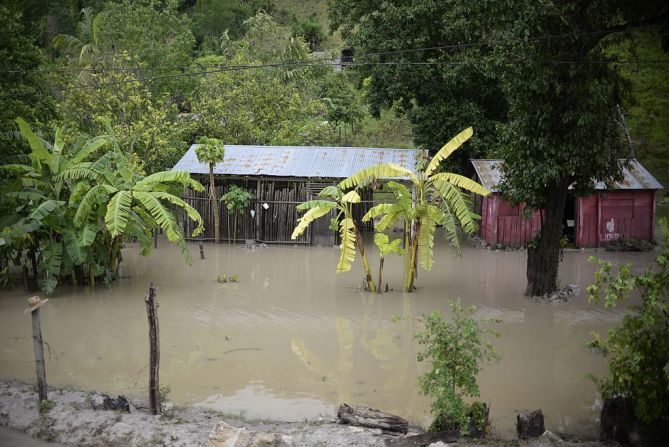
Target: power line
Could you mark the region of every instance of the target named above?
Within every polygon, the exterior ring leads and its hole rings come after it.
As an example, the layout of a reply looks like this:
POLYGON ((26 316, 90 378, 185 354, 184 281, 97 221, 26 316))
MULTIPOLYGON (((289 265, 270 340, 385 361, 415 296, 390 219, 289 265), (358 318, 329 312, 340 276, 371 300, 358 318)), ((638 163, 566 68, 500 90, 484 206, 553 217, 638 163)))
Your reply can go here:
MULTIPOLYGON (((128 68, 124 67, 116 68, 107 67, 95 68, 63 68, 41 69, 13 70, 0 70, 0 73, 17 73, 40 72, 44 73, 57 72, 77 72, 128 71, 132 72, 137 71, 153 71, 182 70, 214 68, 220 68, 222 65, 192 65, 188 66, 170 66, 140 67, 128 68)), ((500 44, 487 41, 480 41, 471 43, 451 44, 395 50, 370 52, 354 56, 358 59, 363 59, 375 56, 413 53, 427 51, 455 49, 463 49, 477 47, 495 46, 500 44)), ((631 30, 656 27, 653 25, 647 25, 645 26, 631 27, 625 30, 618 30, 612 31, 606 30, 572 33, 567 33, 539 36, 531 38, 520 38, 512 39, 506 42, 526 42, 557 39, 570 38, 585 36, 628 33, 631 30)), ((339 56, 331 56, 333 57, 318 59, 313 59, 308 62, 334 62, 339 56)))

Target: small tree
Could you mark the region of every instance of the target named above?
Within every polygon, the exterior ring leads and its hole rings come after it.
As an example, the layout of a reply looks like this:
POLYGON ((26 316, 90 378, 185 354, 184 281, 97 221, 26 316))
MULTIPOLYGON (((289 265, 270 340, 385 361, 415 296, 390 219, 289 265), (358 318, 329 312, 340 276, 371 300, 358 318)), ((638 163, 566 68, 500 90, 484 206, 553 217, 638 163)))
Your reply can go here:
POLYGON ((234 216, 232 239, 230 239, 229 222, 228 218, 228 238, 229 242, 235 241, 237 234, 237 222, 239 213, 247 209, 255 196, 245 189, 232 184, 227 193, 222 196, 221 199, 226 205, 228 211, 228 215, 232 212, 234 216))
MULTIPOLYGON (((602 350, 608 361, 610 376, 594 379, 600 388, 604 398, 624 397, 631 399, 636 417, 646 425, 661 424, 669 418, 669 315, 668 310, 669 286, 669 247, 665 245, 661 253, 656 257, 654 266, 649 266, 642 275, 632 274, 630 263, 619 267, 617 274, 613 275, 611 264, 593 257, 589 259, 602 267, 595 274, 595 282, 587 288, 590 301, 600 302, 603 297, 605 307, 609 308, 625 302, 631 293, 636 290, 640 293, 641 305, 632 306, 634 312, 625 316, 621 325, 611 330, 607 339, 601 340, 597 333, 591 345, 602 350)), ((666 240, 669 241, 669 232, 666 219, 662 219, 660 223, 666 240)))
MULTIPOLYGON (((492 344, 484 339, 485 334, 500 335, 496 332, 481 328, 479 321, 470 316, 465 316, 464 311, 459 301, 449 301, 452 314, 450 321, 443 318, 440 312, 436 311, 423 316, 422 321, 425 327, 423 331, 416 334, 417 341, 426 348, 416 356, 419 362, 426 361, 431 362, 431 369, 419 378, 419 387, 422 394, 434 398, 431 408, 433 420, 430 430, 436 431, 468 428, 471 421, 472 408, 465 403, 465 398, 479 397, 480 392, 477 380, 481 362, 486 361, 499 361, 499 356, 492 344)), ((466 310, 471 314, 476 309, 472 306, 466 310)), ((489 321, 500 322, 498 319, 489 321)))
POLYGON ((224 146, 220 139, 203 137, 199 139, 199 144, 195 149, 196 156, 201 163, 208 163, 209 167, 209 194, 213 213, 214 229, 214 239, 217 244, 220 240, 220 228, 218 202, 216 194, 214 175, 214 170, 215 164, 223 161, 224 157, 224 146))
POLYGON ((390 240, 387 234, 380 232, 374 235, 374 242, 379 250, 379 268, 377 288, 377 293, 382 293, 382 276, 385 256, 390 253, 396 253, 401 256, 403 255, 404 251, 401 246, 402 242, 401 238, 390 240))

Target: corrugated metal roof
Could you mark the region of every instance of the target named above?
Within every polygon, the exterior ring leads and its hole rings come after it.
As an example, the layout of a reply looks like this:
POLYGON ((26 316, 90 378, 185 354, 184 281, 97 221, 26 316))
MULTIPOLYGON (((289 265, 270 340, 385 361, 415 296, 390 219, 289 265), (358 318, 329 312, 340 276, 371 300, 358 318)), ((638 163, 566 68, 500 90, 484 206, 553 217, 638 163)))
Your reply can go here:
MULTIPOLYGON (((349 147, 288 146, 225 145, 225 154, 224 161, 215 165, 214 173, 223 175, 293 177, 310 178, 346 178, 361 169, 381 163, 392 162, 415 172, 415 161, 420 152, 418 149, 369 148, 349 147)), ((208 174, 209 169, 207 164, 199 162, 195 154, 196 145, 192 145, 187 152, 171 170, 185 170, 192 174, 208 174)))
MULTIPOLYGON (((631 190, 643 189, 650 190, 655 190, 663 188, 661 184, 635 159, 629 161, 628 166, 623 169, 624 180, 614 183, 614 189, 631 190)), ((479 177, 481 183, 488 189, 494 192, 498 192, 498 186, 502 179, 501 169, 500 168, 504 160, 471 160, 472 163, 479 177)), ((595 189, 602 190, 607 189, 605 183, 598 181, 595 185, 595 189)))

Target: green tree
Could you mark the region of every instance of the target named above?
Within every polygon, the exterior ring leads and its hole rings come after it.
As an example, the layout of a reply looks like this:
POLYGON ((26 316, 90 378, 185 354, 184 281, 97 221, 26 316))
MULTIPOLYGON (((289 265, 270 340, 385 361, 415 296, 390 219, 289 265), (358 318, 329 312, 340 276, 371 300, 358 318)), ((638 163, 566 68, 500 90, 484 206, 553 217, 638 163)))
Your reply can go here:
MULTIPOLYGON (((236 241, 237 237, 237 223, 239 214, 244 212, 250 205, 255 196, 251 193, 243 188, 236 185, 231 185, 227 193, 222 196, 221 199, 226 205, 228 211, 228 215, 233 212, 233 219, 234 221, 233 226, 234 228, 231 241, 236 241)), ((230 241, 229 222, 229 218, 228 220, 228 231, 229 239, 230 241)))
POLYGON ((379 269, 377 285, 377 293, 382 293, 382 276, 385 256, 391 253, 396 253, 401 256, 405 253, 402 247, 402 239, 398 238, 390 240, 388 235, 378 231, 374 236, 374 242, 379 251, 379 269))
MULTIPOLYGON (((593 346, 601 349, 608 361, 609 375, 596 380, 604 398, 626 397, 632 400, 636 417, 646 425, 665 424, 669 413, 669 247, 665 245, 661 253, 656 256, 654 265, 650 266, 641 274, 634 274, 630 264, 622 265, 615 274, 610 263, 591 257, 591 262, 596 262, 601 268, 595 274, 594 283, 588 287, 589 300, 597 302, 604 300, 605 307, 610 308, 626 303, 631 294, 640 293, 641 303, 632 306, 632 312, 625 315, 621 324, 610 331, 604 341, 596 333, 593 346)), ((665 239, 669 241, 669 229, 665 218, 661 223, 665 239)))
POLYGON ((466 51, 459 50, 457 45, 485 41, 493 12, 494 2, 465 2, 458 0, 424 0, 417 2, 392 0, 381 3, 374 0, 328 0, 331 31, 340 29, 348 46, 355 49, 357 60, 363 64, 354 68, 360 77, 368 80, 368 98, 373 114, 377 115, 383 107, 391 107, 408 117, 412 126, 414 143, 435 154, 448 139, 462 129, 463 123, 471 123, 477 130, 477 135, 468 146, 446 162, 445 169, 466 174, 472 171, 469 159, 482 157, 498 140, 496 125, 505 120, 507 105, 499 85, 497 72, 481 64, 481 58, 491 51, 485 47, 474 47, 466 51), (450 44, 453 48, 439 49, 450 44))
MULTIPOLYGON (((344 73, 332 71, 319 82, 319 95, 326 107, 326 117, 334 132, 341 127, 348 125, 352 127, 363 119, 366 111, 361 100, 361 96, 356 90, 351 82, 344 73)), ((337 141, 341 144, 341 134, 337 141)))
POLYGON ((209 168, 209 195, 213 214, 214 230, 214 237, 215 243, 220 243, 220 216, 216 191, 214 173, 215 164, 223 162, 225 151, 224 145, 221 140, 214 138, 208 138, 204 137, 199 139, 198 145, 195 149, 196 155, 198 159, 201 163, 207 163, 209 168))
POLYGON ((403 220, 405 237, 405 264, 404 291, 409 292, 414 291, 414 284, 417 274, 417 263, 426 270, 431 270, 434 263, 433 251, 435 231, 438 225, 443 225, 452 244, 459 250, 458 227, 462 228, 469 235, 478 229, 477 216, 472 210, 469 198, 461 189, 485 196, 490 192, 475 181, 456 173, 437 173, 438 166, 473 135, 473 128, 467 128, 454 137, 437 152, 424 169, 420 169, 415 175, 412 171, 391 163, 382 164, 363 169, 339 183, 339 187, 344 190, 369 183, 373 178, 404 177, 409 179, 415 192, 415 198, 406 186, 396 182, 389 182, 388 186, 395 194, 396 202, 391 204, 384 203, 372 207, 363 217, 363 222, 382 216, 375 229, 383 232, 401 218, 403 220))
POLYGON ((353 204, 360 203, 361 197, 355 189, 345 193, 337 186, 327 186, 318 195, 324 199, 311 200, 298 205, 295 209, 306 212, 298 220, 298 224, 291 235, 291 239, 295 239, 301 235, 313 221, 324 216, 329 216, 333 210, 338 214, 331 221, 333 229, 339 228, 341 242, 340 247, 341 251, 336 269, 337 273, 350 271, 356 255, 356 244, 360 253, 365 273, 365 283, 368 291, 375 292, 376 288, 365 252, 365 243, 353 219, 352 208, 353 204))
MULTIPOLYGON (((57 49, 63 50, 67 54, 73 56, 77 64, 81 67, 88 67, 93 65, 101 52, 101 48, 99 36, 100 32, 100 23, 102 16, 94 14, 92 8, 83 8, 81 11, 81 17, 76 28, 76 35, 59 34, 53 38, 53 46, 57 49)), ((80 73, 86 73, 85 70, 80 73)))
MULTIPOLYGON (((422 317, 424 329, 416 334, 416 341, 425 348, 416 356, 419 362, 428 361, 431 369, 419 378, 419 388, 421 393, 434 399, 431 408, 433 419, 430 429, 436 431, 459 429, 466 430, 470 427, 472 408, 465 402, 465 398, 474 398, 480 395, 477 377, 483 361, 499 361, 499 356, 491 343, 483 338, 487 335, 500 336, 496 332, 482 328, 479 322, 471 316, 466 316, 465 311, 459 301, 449 301, 452 317, 448 320, 443 318, 440 312, 435 311, 422 317)), ((476 309, 472 305, 467 311, 472 315, 476 309)))
POLYGON ((502 191, 511 201, 528 203, 529 208, 542 209, 542 229, 535 242, 528 247, 527 278, 529 295, 542 295, 556 290, 562 220, 568 188, 573 187, 579 194, 592 189, 593 179, 611 181, 620 175, 621 139, 613 117, 623 97, 622 80, 604 49, 621 36, 620 32, 641 26, 666 25, 669 15, 664 2, 597 1, 584 3, 576 1, 462 2, 453 0, 410 3, 393 0, 380 5, 370 0, 355 2, 331 0, 329 4, 335 27, 342 26, 344 34, 362 53, 389 50, 394 53, 375 56, 372 60, 400 62, 395 70, 380 66, 363 69, 372 76, 371 97, 399 102, 409 113, 413 123, 423 123, 416 129, 434 136, 433 128, 441 129, 468 117, 486 137, 476 142, 505 160, 502 191), (406 61, 432 64, 409 70, 402 63, 406 61), (398 54, 393 51, 418 47, 432 49, 398 54))

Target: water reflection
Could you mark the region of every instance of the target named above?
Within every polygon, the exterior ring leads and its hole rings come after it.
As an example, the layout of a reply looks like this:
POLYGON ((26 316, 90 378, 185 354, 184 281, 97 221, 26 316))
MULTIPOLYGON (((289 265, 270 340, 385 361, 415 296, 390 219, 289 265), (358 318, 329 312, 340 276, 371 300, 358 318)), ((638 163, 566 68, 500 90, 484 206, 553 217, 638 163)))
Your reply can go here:
MULTIPOLYGON (((603 332, 622 318, 625 313, 588 304, 584 292, 570 304, 537 304, 524 298, 525 256, 523 252, 502 253, 468 248, 460 259, 442 245, 437 245, 435 270, 419 273, 417 292, 408 295, 401 292, 402 261, 389 256, 383 274, 395 291, 381 295, 358 292, 362 271, 339 275, 333 273, 338 253, 335 248, 275 247, 254 251, 238 247, 206 245, 207 261, 196 259, 190 268, 176 251, 163 243, 149 258, 140 257, 132 247, 125 251, 124 276, 114 288, 61 288, 42 311, 43 333, 53 352, 46 362, 49 384, 99 390, 110 393, 141 394, 146 387, 148 356, 146 318, 143 299, 150 281, 157 284, 161 333, 161 383, 171 385, 170 398, 178 403, 197 403, 254 418, 301 419, 332 412, 340 402, 373 407, 398 414, 424 426, 428 421, 429 401, 417 393, 416 380, 426 367, 416 363, 416 318, 435 309, 448 315, 448 299, 462 298, 463 305, 477 305, 476 317, 504 320, 497 329, 503 334, 495 343, 502 358, 499 364, 485 366, 480 378, 482 398, 492 404, 493 423, 504 433, 512 434, 516 410, 543 408, 548 429, 594 434, 599 402, 595 387, 584 376, 603 372, 603 360, 584 347, 592 330, 603 332), (221 274, 237 274, 241 282, 220 284, 215 279, 221 274)), ((19 291, 2 291, 0 295, 0 377, 32 381, 34 373, 29 317, 23 314, 26 295, 19 291)), ((584 290, 595 268, 586 262, 589 253, 568 252, 561 267, 561 283, 576 283, 584 290)), ((653 254, 600 254, 617 263, 626 257, 640 265, 647 264, 653 254)))

